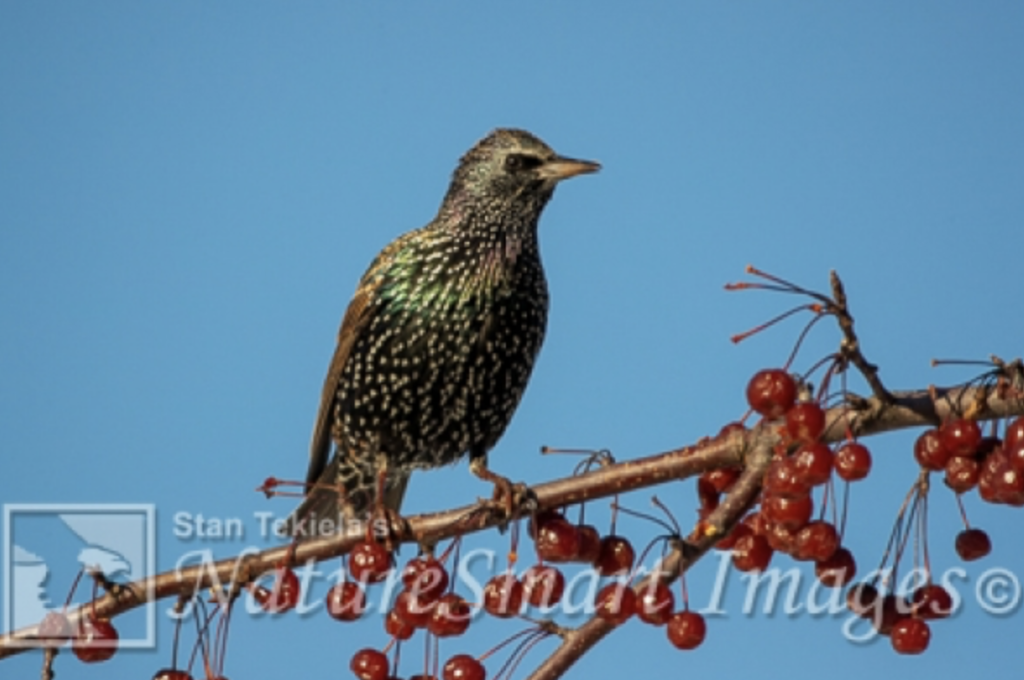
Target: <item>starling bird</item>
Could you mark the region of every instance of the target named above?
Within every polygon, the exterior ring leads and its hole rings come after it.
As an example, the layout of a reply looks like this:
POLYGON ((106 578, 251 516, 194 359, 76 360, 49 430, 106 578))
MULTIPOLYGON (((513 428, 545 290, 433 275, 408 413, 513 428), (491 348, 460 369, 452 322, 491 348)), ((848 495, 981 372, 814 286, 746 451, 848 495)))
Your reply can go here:
POLYGON ((562 158, 537 137, 521 129, 496 129, 463 155, 436 217, 428 225, 400 236, 377 255, 361 280, 342 321, 337 344, 324 385, 313 432, 305 498, 291 520, 307 520, 290 528, 292 535, 311 535, 322 518, 362 517, 372 506, 398 511, 411 471, 454 463, 468 454, 474 474, 494 482, 508 482, 487 470, 486 455, 505 431, 524 391, 545 334, 549 298, 537 240, 537 223, 559 180, 599 170, 598 163, 562 158))

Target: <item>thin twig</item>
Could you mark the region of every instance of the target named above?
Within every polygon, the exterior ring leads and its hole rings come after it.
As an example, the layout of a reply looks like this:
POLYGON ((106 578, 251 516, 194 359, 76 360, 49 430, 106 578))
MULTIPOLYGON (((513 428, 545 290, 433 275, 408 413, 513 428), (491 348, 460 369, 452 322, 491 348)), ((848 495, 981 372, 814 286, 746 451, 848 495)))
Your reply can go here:
POLYGON ((54 646, 49 646, 44 649, 44 655, 41 676, 41 680, 53 680, 55 673, 53 669, 54 662, 59 652, 58 648, 54 646))
POLYGON ((878 375, 878 367, 867 360, 862 352, 859 340, 854 330, 854 320, 849 311, 848 302, 843 285, 837 273, 833 270, 830 275, 834 309, 839 327, 844 336, 841 345, 841 352, 844 358, 854 365, 863 376, 870 387, 875 397, 884 405, 890 405, 895 401, 895 397, 883 384, 878 375))

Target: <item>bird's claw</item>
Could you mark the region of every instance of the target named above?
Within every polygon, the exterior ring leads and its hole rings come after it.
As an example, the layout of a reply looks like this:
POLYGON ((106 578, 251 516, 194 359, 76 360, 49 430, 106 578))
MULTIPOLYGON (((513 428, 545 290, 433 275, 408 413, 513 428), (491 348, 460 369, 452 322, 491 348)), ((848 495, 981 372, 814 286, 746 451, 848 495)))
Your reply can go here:
POLYGON ((495 488, 491 499, 482 501, 482 505, 492 514, 500 517, 499 532, 504 533, 512 520, 522 516, 532 514, 537 506, 536 496, 530 488, 524 483, 514 483, 506 478, 495 475, 498 479, 492 480, 495 488))
POLYGON ((406 519, 395 509, 381 505, 373 510, 374 511, 367 529, 366 541, 374 541, 374 534, 379 537, 383 533, 384 546, 389 552, 393 552, 403 538, 411 533, 410 525, 406 519))

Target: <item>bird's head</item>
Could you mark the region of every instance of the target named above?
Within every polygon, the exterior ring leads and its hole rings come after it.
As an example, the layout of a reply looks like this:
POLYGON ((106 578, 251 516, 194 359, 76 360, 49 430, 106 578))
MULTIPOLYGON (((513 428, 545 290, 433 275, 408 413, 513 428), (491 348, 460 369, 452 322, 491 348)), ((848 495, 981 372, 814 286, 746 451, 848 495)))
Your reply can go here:
POLYGON ((520 217, 534 223, 560 181, 577 175, 596 172, 600 169, 599 163, 562 157, 537 137, 525 130, 501 128, 495 130, 477 143, 462 158, 453 176, 441 213, 450 217, 483 217, 485 222, 520 217))

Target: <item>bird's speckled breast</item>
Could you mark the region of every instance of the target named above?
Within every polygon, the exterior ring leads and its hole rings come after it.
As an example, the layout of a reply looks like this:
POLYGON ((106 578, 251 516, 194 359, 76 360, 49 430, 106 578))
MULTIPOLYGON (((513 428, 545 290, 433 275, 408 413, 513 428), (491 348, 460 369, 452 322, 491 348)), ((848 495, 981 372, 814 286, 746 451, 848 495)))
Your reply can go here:
MULTIPOLYGON (((525 243, 504 241, 474 247, 437 241, 427 250, 400 252, 380 284, 368 328, 361 335, 343 372, 336 404, 346 448, 378 448, 399 468, 430 467, 454 462, 472 450, 487 451, 501 437, 520 401, 544 338, 548 309, 548 291, 535 240, 525 243)), ((372 456, 359 458, 372 462, 372 456)))

